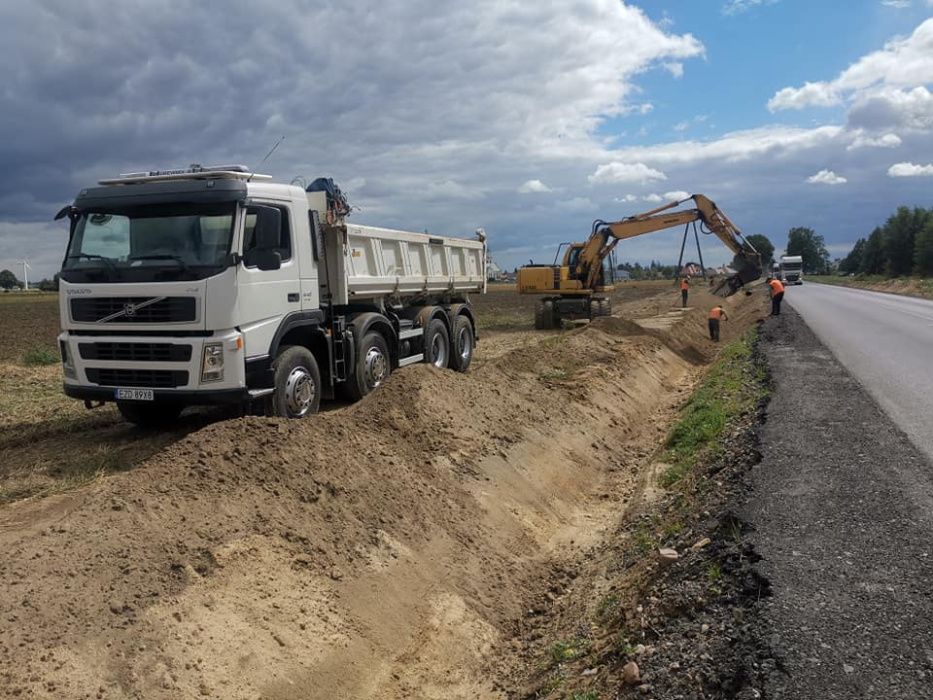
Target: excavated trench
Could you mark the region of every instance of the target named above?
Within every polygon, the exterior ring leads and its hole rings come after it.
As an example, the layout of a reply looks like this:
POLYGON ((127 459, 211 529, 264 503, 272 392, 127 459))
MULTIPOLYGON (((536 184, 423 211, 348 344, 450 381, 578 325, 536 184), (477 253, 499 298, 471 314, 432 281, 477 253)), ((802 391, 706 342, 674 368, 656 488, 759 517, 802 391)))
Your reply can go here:
MULTIPOLYGON (((506 697, 511 672, 510 639, 534 594, 561 589, 553 578, 556 562, 565 573, 617 522, 670 422, 715 349, 705 338, 705 314, 694 310, 671 326, 603 318, 588 327, 562 333, 495 336, 483 342, 473 370, 464 375, 418 366, 399 372, 378 392, 355 405, 299 422, 249 417, 208 426, 173 445, 132 472, 110 477, 74 493, 16 504, 0 512, 0 685, 8 695, 43 698, 449 698, 506 697)), ((730 299, 726 340, 753 321, 759 305, 744 297, 730 299)))

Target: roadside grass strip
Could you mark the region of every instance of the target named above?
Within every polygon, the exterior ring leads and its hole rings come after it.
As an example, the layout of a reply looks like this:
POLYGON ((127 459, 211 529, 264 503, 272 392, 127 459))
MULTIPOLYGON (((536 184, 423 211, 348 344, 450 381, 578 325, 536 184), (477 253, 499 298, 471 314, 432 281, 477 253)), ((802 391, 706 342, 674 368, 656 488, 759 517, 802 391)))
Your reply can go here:
POLYGON ((767 394, 764 369, 756 365, 753 358, 753 348, 757 335, 757 329, 752 329, 740 339, 726 346, 699 387, 684 407, 680 420, 674 425, 667 438, 663 460, 670 466, 661 477, 661 484, 665 487, 673 486, 689 475, 697 463, 712 461, 722 449, 722 438, 735 418, 755 409, 761 399, 767 394))

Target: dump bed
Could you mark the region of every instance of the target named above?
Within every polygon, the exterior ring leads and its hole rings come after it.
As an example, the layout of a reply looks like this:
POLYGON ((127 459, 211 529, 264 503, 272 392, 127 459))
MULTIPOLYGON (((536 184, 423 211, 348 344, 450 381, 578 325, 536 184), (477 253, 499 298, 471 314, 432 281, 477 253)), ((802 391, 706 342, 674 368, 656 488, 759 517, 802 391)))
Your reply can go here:
POLYGON ((475 240, 415 233, 360 225, 324 226, 328 253, 329 280, 334 304, 351 303, 355 300, 387 296, 407 297, 450 294, 454 296, 485 291, 486 280, 485 267, 486 252, 485 237, 480 231, 475 240), (334 269, 335 258, 340 269, 334 269))

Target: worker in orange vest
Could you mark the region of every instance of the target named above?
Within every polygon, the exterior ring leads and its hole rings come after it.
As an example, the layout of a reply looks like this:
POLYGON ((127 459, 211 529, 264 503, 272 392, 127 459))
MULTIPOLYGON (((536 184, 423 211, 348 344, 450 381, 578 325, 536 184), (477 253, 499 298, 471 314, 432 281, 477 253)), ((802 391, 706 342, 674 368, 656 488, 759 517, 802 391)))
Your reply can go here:
POLYGON ((689 279, 686 275, 681 279, 680 286, 682 301, 682 308, 686 308, 687 304, 689 289, 689 279))
POLYGON ((719 342, 720 336, 720 322, 727 320, 726 314, 721 304, 716 306, 709 312, 708 319, 708 324, 710 339, 715 342, 719 342))
POLYGON ((767 281, 770 287, 770 291, 772 306, 771 316, 775 316, 780 315, 780 308, 784 293, 784 285, 779 279, 768 277, 767 281))

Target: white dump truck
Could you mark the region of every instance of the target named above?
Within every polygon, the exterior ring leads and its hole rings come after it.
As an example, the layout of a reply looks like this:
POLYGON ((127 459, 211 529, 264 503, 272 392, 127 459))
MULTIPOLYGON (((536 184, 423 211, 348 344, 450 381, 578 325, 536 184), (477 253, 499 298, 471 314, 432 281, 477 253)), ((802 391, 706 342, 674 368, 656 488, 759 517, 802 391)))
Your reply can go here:
POLYGON ((279 416, 300 417, 316 412, 321 399, 340 394, 354 401, 375 389, 397 368, 420 362, 464 372, 469 367, 478 335, 469 294, 485 292, 486 235, 478 228, 476 241, 349 224, 347 201, 330 179, 318 179, 307 188, 275 183, 243 166, 195 167, 127 174, 84 190, 56 218, 70 218, 70 239, 60 275, 61 352, 65 393, 90 407, 114 400, 126 420, 151 427, 174 421, 186 406, 230 403, 279 416))

